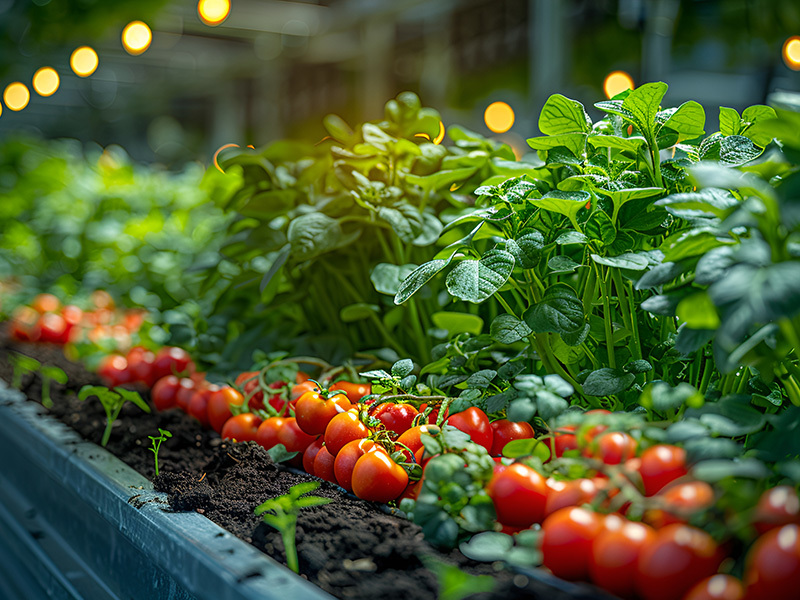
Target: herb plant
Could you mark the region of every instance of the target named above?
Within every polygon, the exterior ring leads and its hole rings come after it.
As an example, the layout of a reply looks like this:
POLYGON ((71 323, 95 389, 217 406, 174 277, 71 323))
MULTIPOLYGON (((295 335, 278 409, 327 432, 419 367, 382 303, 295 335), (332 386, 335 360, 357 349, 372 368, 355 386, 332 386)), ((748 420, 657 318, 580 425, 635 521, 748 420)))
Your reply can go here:
POLYGON ((100 401, 105 411, 107 418, 107 424, 101 440, 101 444, 104 448, 109 440, 113 425, 126 402, 131 402, 145 412, 149 414, 150 408, 137 392, 118 387, 113 390, 102 386, 84 385, 77 396, 81 401, 85 401, 89 396, 96 396, 100 401))
POLYGON ((167 439, 172 437, 172 435, 169 431, 158 428, 159 434, 158 436, 148 436, 151 441, 152 447, 148 449, 154 454, 154 468, 156 478, 159 474, 158 454, 161 444, 167 439))

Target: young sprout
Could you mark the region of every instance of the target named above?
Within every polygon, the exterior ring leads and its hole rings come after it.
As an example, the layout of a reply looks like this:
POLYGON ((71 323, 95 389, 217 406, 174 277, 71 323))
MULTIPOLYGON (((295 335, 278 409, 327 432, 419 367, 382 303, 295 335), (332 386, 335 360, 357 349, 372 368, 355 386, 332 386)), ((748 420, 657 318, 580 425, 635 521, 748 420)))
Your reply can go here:
POLYGON ((167 439, 172 437, 172 435, 169 431, 158 428, 159 436, 147 436, 151 439, 152 447, 148 449, 154 454, 155 474, 156 478, 159 474, 158 458, 158 454, 160 447, 161 443, 167 439))
POLYGON ((42 380, 41 403, 48 408, 52 408, 53 404, 50 394, 51 379, 63 385, 67 383, 68 378, 65 372, 60 368, 53 366, 43 366, 39 373, 42 380))
POLYGON ((22 377, 27 373, 35 373, 40 369, 41 363, 34 359, 25 355, 17 353, 10 354, 10 359, 13 365, 12 386, 17 389, 21 389, 22 383, 22 377))
POLYGON ((297 518, 302 508, 327 504, 332 500, 317 496, 303 496, 318 488, 320 484, 317 480, 298 484, 292 487, 287 494, 266 501, 255 509, 255 515, 261 515, 264 522, 280 532, 283 541, 288 567, 299 574, 299 563, 297 554, 295 538, 297 518))
POLYGON ((145 412, 150 413, 150 408, 144 401, 138 393, 118 387, 114 388, 114 391, 102 386, 85 385, 80 391, 78 397, 82 401, 91 396, 97 396, 102 404, 107 416, 107 425, 100 444, 105 447, 109 440, 113 424, 117 419, 122 408, 126 401, 130 401, 145 412))

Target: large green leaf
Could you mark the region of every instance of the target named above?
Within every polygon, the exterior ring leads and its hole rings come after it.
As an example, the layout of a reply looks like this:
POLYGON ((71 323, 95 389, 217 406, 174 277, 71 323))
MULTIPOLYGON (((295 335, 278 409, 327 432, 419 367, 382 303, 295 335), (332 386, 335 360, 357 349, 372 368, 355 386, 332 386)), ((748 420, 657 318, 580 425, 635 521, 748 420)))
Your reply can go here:
POLYGON ((583 384, 583 388, 584 394, 592 396, 611 396, 616 395, 628 389, 635 382, 635 375, 631 373, 626 373, 620 370, 608 368, 601 368, 590 373, 583 384))
POLYGON ((623 100, 622 107, 633 115, 640 130, 645 134, 645 138, 654 139, 656 134, 655 127, 655 118, 659 110, 660 103, 668 88, 667 84, 662 82, 653 82, 644 84, 636 88, 623 100))
POLYGON ((287 235, 292 251, 292 258, 298 261, 307 260, 337 247, 342 237, 342 231, 338 221, 321 213, 316 212, 298 216, 289 225, 287 235))
POLYGON ((517 266, 526 269, 534 268, 540 260, 545 241, 544 237, 538 230, 524 230, 517 238, 507 241, 506 248, 514 257, 517 266))
POLYGON ((513 255, 506 251, 494 248, 485 253, 480 260, 467 259, 461 262, 450 272, 446 280, 446 286, 451 295, 463 300, 475 303, 483 302, 496 292, 504 285, 511 273, 515 263, 513 255))
POLYGON ((705 115, 703 107, 695 101, 687 101, 677 108, 669 117, 663 125, 663 127, 667 127, 679 133, 679 141, 696 138, 704 134, 705 115))
POLYGON ((402 281, 396 294, 394 300, 395 304, 401 304, 407 300, 439 272, 447 266, 452 261, 452 254, 450 258, 444 259, 435 259, 419 266, 402 281))
POLYGON ((694 329, 715 329, 719 326, 720 322, 719 316, 714 305, 706 291, 701 291, 686 297, 681 300, 676 309, 676 315, 685 323, 687 327, 694 329))
POLYGON ((721 162, 726 165, 733 166, 739 166, 758 158, 763 152, 763 148, 759 147, 750 139, 743 136, 736 135, 725 137, 720 141, 719 157, 721 162))
POLYGON ((431 320, 436 327, 442 329, 447 330, 450 336, 454 336, 461 333, 466 332, 479 336, 482 332, 484 323, 482 318, 477 315, 473 315, 469 313, 446 311, 439 311, 431 315, 431 320))
POLYGON ((723 219, 730 214, 733 208, 740 204, 730 191, 713 187, 699 190, 695 192, 689 192, 670 195, 655 202, 655 206, 663 206, 670 213, 681 218, 716 217, 723 219))
POLYGON ((589 193, 584 191, 566 192, 557 190, 546 193, 542 198, 530 201, 531 203, 545 210, 558 213, 568 217, 577 230, 577 213, 590 201, 591 197, 589 193))
POLYGON ((402 283, 417 267, 415 264, 407 264, 400 266, 388 263, 378 263, 371 271, 370 278, 376 290, 380 293, 394 296, 399 290, 402 283))
POLYGON ((588 132, 590 128, 590 122, 589 118, 580 102, 567 98, 560 94, 553 94, 548 99, 542 109, 538 123, 540 131, 547 135, 556 135, 577 132, 588 132))
POLYGON ((525 322, 509 314, 504 313, 498 315, 492 322, 490 328, 490 335, 496 341, 503 344, 512 344, 525 338, 531 334, 531 330, 525 322))
POLYGON ((607 246, 613 243, 617 236, 617 229, 611 217, 602 210, 594 210, 589 219, 584 226, 584 231, 587 236, 592 239, 598 241, 607 246))
POLYGON ((587 137, 585 133, 566 133, 553 136, 547 136, 531 138, 527 140, 530 147, 539 150, 549 150, 560 147, 565 147, 571 151, 575 156, 580 156, 583 154, 587 137))
POLYGON ((726 136, 737 135, 740 133, 742 128, 741 119, 738 111, 732 108, 720 106, 719 111, 719 132, 726 136))
POLYGON ((613 257, 602 257, 596 254, 592 254, 591 257, 595 262, 606 266, 629 270, 640 271, 646 269, 650 263, 646 257, 641 254, 627 253, 613 257))
POLYGON ((558 283, 547 289, 541 301, 528 309, 524 315, 524 319, 531 330, 538 333, 551 332, 562 334, 568 334, 580 331, 584 328, 585 320, 582 301, 571 287, 562 283, 558 283))
POLYGON ((421 175, 407 174, 405 177, 406 182, 411 184, 420 186, 425 190, 435 191, 450 187, 455 183, 459 183, 464 181, 473 175, 476 171, 477 167, 464 168, 449 170, 441 170, 429 175, 421 175))
POLYGON ((590 135, 587 140, 590 145, 596 148, 610 148, 624 151, 637 152, 641 147, 647 143, 644 137, 639 136, 623 137, 608 135, 590 135))
POLYGON ((391 207, 385 206, 378 207, 377 216, 384 221, 390 224, 392 228, 399 238, 405 242, 410 243, 414 241, 422 232, 423 224, 423 219, 419 209, 407 202, 400 202, 391 207))

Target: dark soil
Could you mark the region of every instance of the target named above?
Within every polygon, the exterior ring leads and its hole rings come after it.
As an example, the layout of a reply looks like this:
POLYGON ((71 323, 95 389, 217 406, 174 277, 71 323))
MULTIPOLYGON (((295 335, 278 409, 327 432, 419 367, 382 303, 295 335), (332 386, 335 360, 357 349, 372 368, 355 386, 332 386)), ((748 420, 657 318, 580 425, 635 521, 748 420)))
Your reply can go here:
MULTIPOLYGON (((385 506, 359 500, 324 480, 315 494, 332 499, 331 504, 305 509, 299 516, 296 537, 301 575, 338 598, 372 600, 377 597, 428 600, 438 597, 436 576, 423 565, 421 557, 433 557, 476 575, 489 574, 496 578, 492 594, 474 594, 472 598, 545 598, 552 600, 574 597, 529 577, 503 570, 499 564, 475 563, 456 550, 444 556, 425 542, 419 526, 390 513, 385 506)), ((303 481, 320 480, 273 463, 266 451, 254 443, 232 444, 222 441, 216 433, 202 429, 195 420, 176 410, 146 414, 136 407, 127 404, 113 429, 107 449, 147 478, 154 477, 153 457, 148 436, 158 434, 158 427, 170 431, 174 436, 163 443, 159 455, 160 476, 153 481, 157 490, 167 492, 171 508, 180 511, 196 510, 227 530, 285 564, 281 535, 254 516, 254 508, 268 499, 286 493, 291 486, 303 481)), ((86 439, 99 444, 107 418, 98 400, 78 401, 76 393, 85 383, 98 384, 96 376, 66 359, 59 347, 13 343, 0 333, 0 378, 11 383, 12 375, 9 352, 23 352, 45 364, 59 366, 70 376, 67 385, 54 384, 51 394, 55 403, 51 413, 86 439)), ((24 376, 22 389, 32 401, 41 399, 41 382, 38 376, 24 376)), ((580 597, 595 597, 593 588, 582 588, 580 597)), ((149 401, 149 394, 144 390, 141 395, 149 401)))

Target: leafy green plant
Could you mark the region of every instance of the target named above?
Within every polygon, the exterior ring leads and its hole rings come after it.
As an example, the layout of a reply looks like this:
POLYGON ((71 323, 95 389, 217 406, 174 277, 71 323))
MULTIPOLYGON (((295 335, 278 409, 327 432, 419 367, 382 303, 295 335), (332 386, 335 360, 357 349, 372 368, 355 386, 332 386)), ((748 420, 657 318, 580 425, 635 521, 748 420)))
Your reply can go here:
POLYGON ((158 428, 159 434, 158 436, 147 436, 151 441, 152 447, 148 449, 154 454, 154 468, 156 478, 159 474, 158 454, 161 444, 167 439, 172 437, 172 435, 169 431, 158 428))
POLYGON ((43 365, 35 359, 18 353, 11 353, 10 357, 13 367, 12 386, 20 390, 22 383, 22 377, 27 373, 33 374, 38 373, 42 383, 41 394, 41 401, 44 407, 50 408, 54 405, 51 396, 51 382, 54 381, 64 385, 68 382, 68 378, 65 372, 58 367, 54 366, 43 365))
POLYGON ((118 387, 113 390, 102 386, 84 385, 79 392, 78 397, 82 402, 92 396, 96 396, 100 401, 105 411, 107 418, 107 424, 101 440, 101 444, 104 448, 109 440, 113 425, 126 402, 131 402, 145 412, 149 414, 150 408, 137 392, 118 387))
POLYGON ((12 380, 12 388, 21 389, 22 383, 22 379, 25 374, 37 372, 41 368, 41 363, 35 359, 19 353, 11 353, 8 355, 13 367, 12 380))
POLYGON ((297 518, 301 509, 331 503, 330 499, 307 494, 317 489, 321 483, 317 481, 309 481, 292 486, 287 494, 268 500, 255 508, 255 514, 262 516, 263 521, 280 532, 283 542, 288 568, 299 574, 299 565, 295 539, 297 518))

